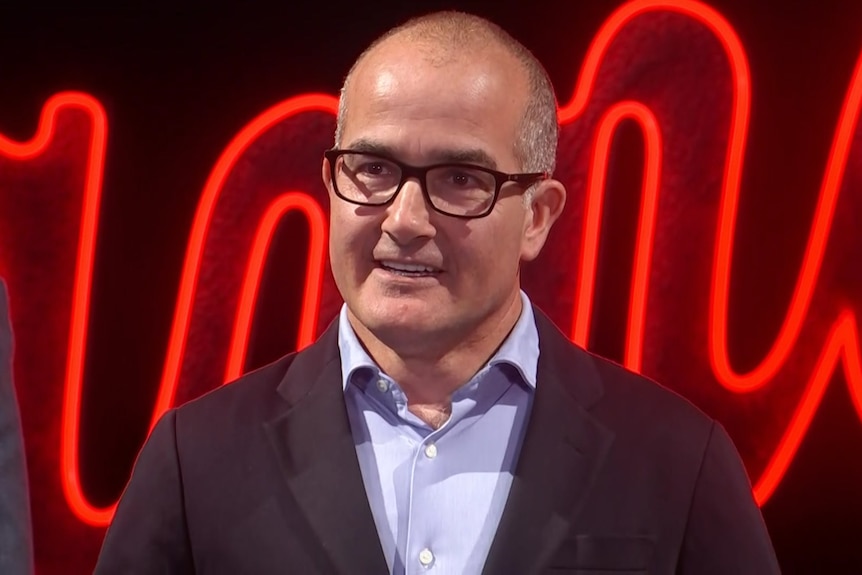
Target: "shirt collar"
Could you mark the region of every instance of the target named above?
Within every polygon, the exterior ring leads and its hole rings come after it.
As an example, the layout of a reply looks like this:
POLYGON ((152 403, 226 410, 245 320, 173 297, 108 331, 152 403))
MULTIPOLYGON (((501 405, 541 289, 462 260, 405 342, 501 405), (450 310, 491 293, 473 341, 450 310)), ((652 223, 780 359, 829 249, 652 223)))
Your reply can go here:
MULTIPOLYGON (((503 363, 509 364, 516 368, 527 385, 534 389, 536 386, 539 351, 539 339, 531 302, 525 292, 520 291, 522 310, 519 318, 512 330, 497 351, 488 362, 488 367, 503 363)), ((360 343, 347 317, 347 306, 343 304, 339 314, 338 341, 341 360, 342 384, 345 391, 355 372, 362 370, 370 370, 375 375, 379 374, 379 368, 360 343)))

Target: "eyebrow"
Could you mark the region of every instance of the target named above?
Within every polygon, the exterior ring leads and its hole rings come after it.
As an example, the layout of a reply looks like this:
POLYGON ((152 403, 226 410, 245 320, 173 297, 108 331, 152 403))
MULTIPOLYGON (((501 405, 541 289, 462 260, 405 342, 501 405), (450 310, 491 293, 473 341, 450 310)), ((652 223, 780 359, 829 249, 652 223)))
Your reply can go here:
MULTIPOLYGON (((430 153, 432 160, 429 164, 448 163, 466 163, 478 165, 496 170, 497 165, 493 158, 485 151, 477 148, 466 148, 464 149, 441 149, 430 153)), ((398 155, 392 147, 367 139, 361 138, 351 143, 350 150, 389 157, 398 159, 398 155)))
POLYGON ((479 149, 463 149, 461 150, 442 150, 439 154, 435 154, 439 161, 445 163, 451 162, 456 163, 468 163, 475 164, 494 169, 498 166, 492 157, 486 151, 479 149))

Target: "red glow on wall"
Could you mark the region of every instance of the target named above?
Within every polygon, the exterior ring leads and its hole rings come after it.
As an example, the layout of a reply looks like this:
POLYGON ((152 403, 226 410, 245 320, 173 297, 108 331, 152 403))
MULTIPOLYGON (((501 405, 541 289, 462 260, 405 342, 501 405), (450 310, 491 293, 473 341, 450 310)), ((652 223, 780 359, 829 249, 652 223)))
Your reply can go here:
MULTIPOLYGON (((151 429, 164 412, 172 406, 183 362, 191 315, 197 293, 197 285, 203 250, 211 225, 213 211, 228 175, 244 152, 264 132, 290 116, 313 110, 334 111, 338 101, 327 95, 305 95, 285 101, 264 112, 241 131, 227 147, 211 173, 203 192, 193 224, 185 260, 163 374, 151 420, 151 429)), ((253 295, 256 291, 270 238, 281 215, 292 209, 301 210, 310 224, 310 244, 307 256, 306 287, 299 330, 300 346, 304 346, 313 339, 323 262, 326 230, 323 212, 314 200, 298 192, 284 195, 272 205, 260 225, 254 247, 249 256, 248 271, 240 305, 236 312, 236 322, 225 381, 233 379, 241 372, 253 308, 253 295)), ((74 376, 67 381, 65 413, 71 422, 64 435, 63 481, 69 504, 82 521, 94 525, 106 525, 110 523, 117 503, 103 509, 95 507, 88 502, 81 489, 77 458, 79 424, 83 343, 73 340, 70 345, 80 345, 74 376)), ((86 318, 88 301, 76 299, 75 316, 86 318)), ((93 268, 87 266, 86 271, 89 280, 93 268)))
MULTIPOLYGON (((857 62, 837 126, 799 275, 784 323, 770 351, 758 366, 746 374, 737 373, 729 362, 727 326, 730 274, 739 192, 738 169, 728 179, 722 204, 716 254, 710 319, 710 358, 717 377, 727 388, 739 393, 753 391, 769 383, 795 348, 815 291, 829 236, 853 135, 857 125, 862 93, 862 57, 857 62)), ((823 354, 810 378, 792 421, 755 489, 758 501, 764 502, 774 491, 787 469, 813 417, 840 354, 851 395, 858 414, 862 419, 862 379, 856 323, 851 309, 843 309, 835 320, 824 347, 823 354)))
POLYGON ((315 339, 326 244, 326 222, 325 215, 317 202, 301 192, 290 192, 281 197, 270 206, 256 233, 237 313, 224 382, 229 382, 240 376, 244 370, 245 358, 254 310, 264 265, 272 236, 281 217, 293 209, 303 213, 310 226, 310 244, 307 256, 308 260, 305 276, 305 285, 301 315, 299 323, 297 349, 301 349, 312 343, 315 339))
MULTIPOLYGON (((172 405, 185 350, 191 311, 196 294, 199 266, 215 203, 229 173, 241 156, 262 133, 291 116, 314 110, 334 112, 337 106, 337 100, 328 95, 304 95, 285 101, 264 112, 243 129, 226 148, 211 174, 204 190, 192 227, 191 238, 187 249, 175 315, 166 357, 166 362, 151 422, 151 428, 166 410, 172 405)), ((311 226, 312 246, 308 255, 309 271, 319 276, 322 256, 320 245, 325 236, 325 231, 320 225, 319 206, 312 208, 308 201, 298 201, 290 200, 308 216, 311 226)), ((301 331, 303 337, 308 337, 312 317, 306 310, 301 331)), ((228 375, 239 372, 236 363, 240 353, 233 348, 228 375)), ((304 305, 305 309, 319 298, 319 293, 306 292, 312 301, 304 305)), ((253 284, 247 284, 244 294, 256 287, 255 279, 253 284)), ((316 283, 309 284, 312 289, 319 289, 319 280, 309 280, 316 283)), ((240 307, 237 323, 241 323, 244 312, 240 307)), ((249 306, 250 302, 244 300, 242 306, 249 306)), ((270 230, 264 229, 269 237, 270 230)))
POLYGON ((649 275, 651 263, 662 158, 660 129, 656 120, 648 108, 636 102, 623 102, 610 109, 600 122, 593 150, 591 176, 587 189, 587 205, 579 270, 576 301, 573 318, 572 340, 582 346, 587 346, 590 325, 598 255, 599 231, 602 218, 602 206, 605 194, 605 180, 613 135, 621 122, 628 119, 635 120, 641 128, 645 137, 646 157, 633 277, 630 293, 630 306, 628 314, 625 365, 636 371, 640 370, 649 275))
POLYGON ((91 508, 81 490, 78 453, 79 421, 81 410, 81 393, 86 345, 92 275, 107 134, 107 119, 102 106, 92 97, 83 93, 66 92, 54 96, 45 104, 36 134, 30 142, 16 143, 0 135, 0 153, 13 159, 28 160, 40 155, 54 139, 57 115, 65 108, 83 110, 91 117, 92 127, 88 155, 89 162, 86 171, 86 179, 73 290, 73 307, 69 335, 64 392, 64 406, 62 414, 62 442, 59 448, 64 492, 70 507, 83 521, 96 525, 108 522, 114 510, 99 510, 91 508))
MULTIPOLYGON (((738 393, 754 391, 770 382, 794 348, 813 296, 852 139, 856 127, 862 92, 862 58, 857 64, 839 120, 800 274, 784 323, 770 351, 760 364, 748 373, 739 375, 731 366, 728 350, 728 307, 731 263, 750 104, 750 82, 747 60, 741 43, 729 23, 718 13, 704 4, 687 0, 656 1, 638 0, 625 5, 612 15, 596 36, 589 50, 572 101, 560 110, 561 123, 575 122, 587 106, 598 69, 608 46, 627 23, 648 11, 667 11, 685 14, 710 28, 726 50, 733 76, 734 96, 715 255, 709 319, 709 355, 717 380, 728 389, 738 393)), ((660 128, 646 107, 634 102, 623 102, 610 109, 601 122, 594 148, 592 176, 587 193, 587 210, 572 336, 573 341, 585 346, 589 328, 604 184, 613 133, 620 121, 627 118, 636 120, 643 130, 646 146, 646 160, 626 342, 625 366, 639 371, 643 337, 643 317, 647 292, 661 156, 660 128)), ((843 365, 857 411, 862 419, 862 379, 855 321, 851 310, 845 310, 835 321, 821 357, 789 426, 754 489, 757 501, 762 505, 776 489, 803 438, 839 357, 844 359, 843 365)))

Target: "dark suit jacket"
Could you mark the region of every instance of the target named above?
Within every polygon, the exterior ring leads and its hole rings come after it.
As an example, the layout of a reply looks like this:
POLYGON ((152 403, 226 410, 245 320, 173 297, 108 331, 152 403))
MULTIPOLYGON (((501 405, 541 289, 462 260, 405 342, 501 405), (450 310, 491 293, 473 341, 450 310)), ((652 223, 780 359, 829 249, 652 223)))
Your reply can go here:
POLYGON ((13 340, 7 305, 6 284, 0 279, 0 572, 4 575, 27 575, 33 572, 33 554, 27 476, 22 430, 16 394, 12 374, 12 362, 13 340))
MULTIPOLYGON (((575 347, 537 310, 540 352, 536 395, 511 491, 483 573, 522 575, 536 573, 767 574, 779 572, 775 556, 741 461, 723 428, 680 397, 639 376, 575 347)), ((96 573, 213 573, 380 574, 388 572, 363 485, 343 398, 336 328, 333 324, 315 344, 164 415, 141 452, 101 551, 96 573)))

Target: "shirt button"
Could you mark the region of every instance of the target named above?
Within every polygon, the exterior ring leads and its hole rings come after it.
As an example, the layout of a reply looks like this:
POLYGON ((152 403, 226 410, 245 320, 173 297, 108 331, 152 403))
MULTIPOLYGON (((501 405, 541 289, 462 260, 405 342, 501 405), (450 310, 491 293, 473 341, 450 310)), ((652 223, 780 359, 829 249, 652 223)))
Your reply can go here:
POLYGON ((429 567, 434 561, 434 556, 430 549, 424 547, 419 553, 418 559, 421 565, 425 567, 429 567))
POLYGON ((388 391, 389 387, 389 383, 386 379, 380 378, 377 382, 377 388, 378 388, 380 392, 384 392, 388 391))
POLYGON ((436 457, 437 453, 437 448, 435 444, 432 443, 425 446, 424 452, 427 458, 432 459, 436 457))

